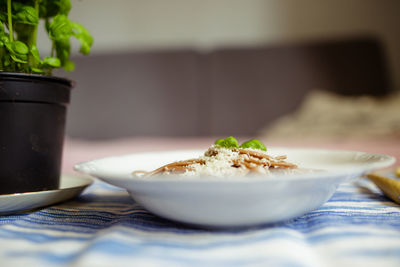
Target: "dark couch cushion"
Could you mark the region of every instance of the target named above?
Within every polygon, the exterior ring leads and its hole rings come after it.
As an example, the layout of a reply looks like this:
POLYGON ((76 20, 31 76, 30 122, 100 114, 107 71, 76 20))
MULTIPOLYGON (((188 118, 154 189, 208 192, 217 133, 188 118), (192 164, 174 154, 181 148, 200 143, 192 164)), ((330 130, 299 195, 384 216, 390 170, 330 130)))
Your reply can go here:
POLYGON ((219 49, 208 53, 204 53, 192 50, 181 50, 119 53, 76 58, 77 70, 70 75, 77 83, 69 113, 67 131, 69 136, 83 138, 115 138, 129 136, 150 136, 253 135, 280 116, 294 111, 300 104, 307 92, 314 89, 325 89, 345 95, 356 95, 365 94, 378 96, 387 94, 391 89, 384 54, 384 49, 376 39, 365 37, 297 44, 219 49))

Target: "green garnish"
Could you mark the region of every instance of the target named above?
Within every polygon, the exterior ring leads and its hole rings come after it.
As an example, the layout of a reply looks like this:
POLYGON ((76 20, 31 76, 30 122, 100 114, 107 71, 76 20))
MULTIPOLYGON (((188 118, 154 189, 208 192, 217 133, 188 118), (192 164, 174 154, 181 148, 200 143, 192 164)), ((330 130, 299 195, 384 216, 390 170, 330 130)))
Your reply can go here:
POLYGON ((214 144, 221 147, 226 148, 247 148, 256 149, 264 151, 267 151, 265 145, 258 140, 256 139, 252 139, 243 143, 239 146, 237 139, 231 136, 224 139, 220 139, 216 140, 214 144))
POLYGON ((237 139, 231 136, 224 139, 219 139, 215 141, 215 145, 217 145, 226 148, 238 148, 239 146, 237 139))
POLYGON ((260 141, 256 139, 252 139, 252 140, 247 141, 243 143, 240 147, 241 148, 247 148, 256 149, 264 151, 268 151, 267 150, 264 144, 260 142, 260 141))

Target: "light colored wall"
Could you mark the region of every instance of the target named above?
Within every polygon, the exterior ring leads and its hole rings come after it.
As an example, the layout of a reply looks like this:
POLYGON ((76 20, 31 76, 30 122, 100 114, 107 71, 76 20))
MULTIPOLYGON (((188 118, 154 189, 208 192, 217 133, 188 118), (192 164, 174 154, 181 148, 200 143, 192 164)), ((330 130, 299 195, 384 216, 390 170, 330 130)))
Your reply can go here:
POLYGON ((221 46, 265 44, 287 41, 298 41, 336 36, 366 33, 375 34, 383 40, 387 48, 391 70, 398 88, 400 88, 400 0, 111 0, 72 0, 73 8, 71 12, 71 19, 82 23, 91 31, 95 38, 93 53, 98 53, 121 50, 161 48, 193 47, 201 49, 210 49, 221 46))

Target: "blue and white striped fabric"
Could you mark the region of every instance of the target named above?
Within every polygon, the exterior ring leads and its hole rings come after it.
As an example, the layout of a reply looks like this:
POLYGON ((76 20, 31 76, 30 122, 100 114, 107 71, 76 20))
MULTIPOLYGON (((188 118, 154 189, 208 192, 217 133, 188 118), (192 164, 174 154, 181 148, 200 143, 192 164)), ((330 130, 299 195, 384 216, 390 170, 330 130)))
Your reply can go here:
POLYGON ((294 220, 274 225, 260 226, 249 229, 214 230, 198 229, 168 221, 150 214, 131 200, 126 192, 97 181, 77 199, 34 212, 0 217, 0 266, 196 266, 375 266, 400 266, 400 207, 385 197, 368 181, 360 180, 353 183, 341 185, 331 199, 320 208, 294 220))

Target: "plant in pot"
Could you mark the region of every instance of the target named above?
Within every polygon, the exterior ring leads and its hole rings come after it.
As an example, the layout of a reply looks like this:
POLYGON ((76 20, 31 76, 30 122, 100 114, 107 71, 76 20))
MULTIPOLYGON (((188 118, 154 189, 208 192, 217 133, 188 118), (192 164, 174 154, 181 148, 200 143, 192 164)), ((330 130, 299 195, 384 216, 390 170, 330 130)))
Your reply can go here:
POLYGON ((71 89, 73 85, 70 80, 51 76, 53 69, 62 68, 67 71, 74 70, 74 63, 70 61, 71 45, 70 41, 72 36, 80 42, 80 53, 89 54, 93 40, 88 31, 81 25, 68 19, 68 14, 71 8, 70 0, 0 0, 0 77, 0 194, 4 194, 57 189, 59 185, 62 154, 66 116, 66 108, 69 103, 71 89), (37 45, 37 33, 39 24, 43 24, 47 33, 52 46, 49 56, 41 57, 37 45))

